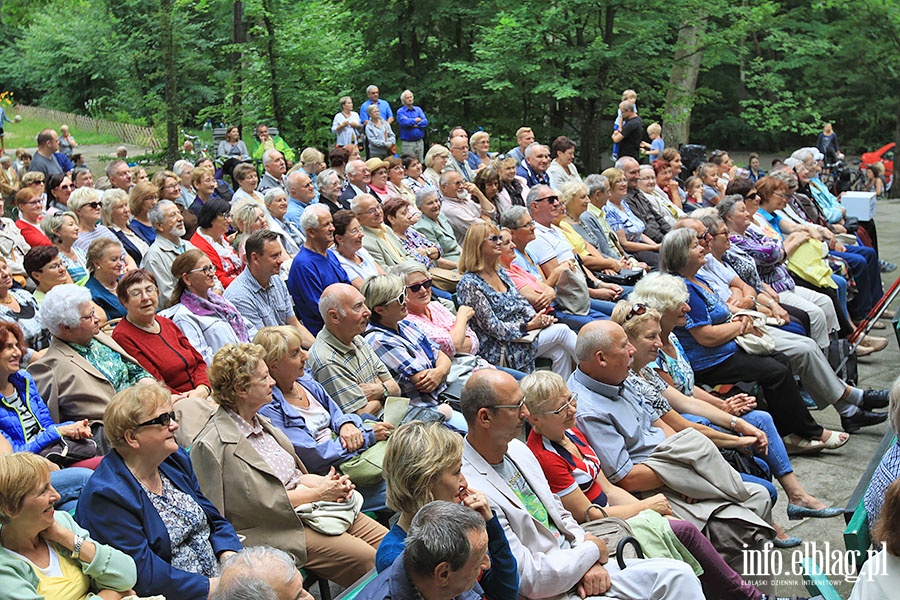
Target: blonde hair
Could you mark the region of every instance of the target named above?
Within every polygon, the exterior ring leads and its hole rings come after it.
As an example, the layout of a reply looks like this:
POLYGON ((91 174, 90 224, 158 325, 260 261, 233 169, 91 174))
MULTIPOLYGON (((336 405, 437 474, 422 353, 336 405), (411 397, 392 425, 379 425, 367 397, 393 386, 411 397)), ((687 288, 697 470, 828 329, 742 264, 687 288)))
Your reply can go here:
MULTIPOLYGON (((662 129, 660 123, 653 123, 647 127, 647 131, 648 135, 653 134, 660 134, 662 129)), ((659 155, 655 158, 661 158, 659 155)))
POLYGON ((583 191, 587 196, 588 192, 588 187, 584 184, 578 181, 569 181, 560 186, 559 193, 561 202, 568 210, 568 204, 576 199, 578 193, 583 191))
POLYGON ((457 465, 461 461, 463 446, 463 438, 439 423, 424 423, 420 421, 412 421, 399 426, 388 440, 383 461, 383 475, 387 483, 386 500, 387 504, 392 510, 412 515, 420 508, 435 499, 431 487, 443 474, 446 470, 457 465))
POLYGON ((532 413, 540 412, 551 399, 558 398, 564 391, 568 389, 565 380, 559 375, 551 371, 540 370, 529 374, 520 381, 520 388, 524 396, 525 403, 528 409, 532 413))
POLYGON ((100 260, 107 249, 112 246, 117 246, 121 254, 122 247, 118 240, 104 237, 99 237, 90 243, 86 253, 85 260, 87 269, 91 274, 96 270, 95 263, 100 260))
POLYGON ((28 452, 17 452, 0 456, 0 523, 7 524, 20 512, 27 496, 43 483, 48 482, 51 470, 50 461, 36 454, 28 452))
POLYGON ((621 99, 622 101, 631 100, 633 101, 637 99, 637 92, 632 89, 627 89, 623 91, 621 99))
POLYGON ((660 312, 640 302, 633 302, 626 300, 622 300, 616 304, 610 318, 610 320, 622 326, 629 338, 636 336, 639 331, 647 324, 651 322, 658 323, 661 317, 660 312), (642 314, 631 316, 631 311, 636 304, 641 304, 647 308, 642 314))
POLYGON ((624 178, 625 174, 623 170, 613 167, 605 170, 600 174, 607 178, 609 182, 610 191, 612 190, 618 182, 619 180, 624 178))
POLYGON ((105 409, 103 418, 104 432, 111 446, 117 450, 121 450, 126 447, 125 434, 128 430, 133 429, 156 410, 171 403, 171 392, 159 382, 151 384, 137 384, 125 389, 115 395, 105 409))
POLYGON ((113 211, 123 204, 128 204, 128 193, 119 188, 114 188, 104 191, 101 198, 101 213, 102 223, 107 226, 113 225, 112 217, 113 211))
POLYGON ((221 406, 228 409, 234 409, 237 403, 239 394, 248 390, 255 370, 260 361, 264 362, 265 350, 262 346, 252 343, 227 344, 216 353, 209 368, 208 376, 213 393, 213 399, 221 406))
POLYGON ((270 368, 287 356, 292 345, 296 343, 297 347, 302 345, 302 339, 297 328, 290 326, 269 326, 259 330, 252 340, 253 343, 263 348, 264 352, 263 360, 270 368))
POLYGON ((426 154, 424 158, 424 163, 427 168, 433 168, 433 162, 435 155, 442 155, 446 157, 450 157, 450 153, 448 148, 442 145, 438 144, 433 144, 429 149, 426 154))
POLYGON ((193 172, 191 178, 191 184, 196 188, 197 184, 200 183, 205 176, 210 175, 214 177, 214 173, 213 169, 206 167, 196 167, 193 172))
POLYGON ((460 274, 471 272, 477 273, 485 270, 487 267, 481 248, 482 244, 490 235, 499 235, 499 231, 494 224, 482 221, 473 224, 467 231, 463 242, 461 255, 457 267, 460 274))
POLYGON ((159 200, 159 196, 160 188, 167 178, 172 177, 177 183, 179 179, 169 172, 164 172, 169 174, 162 177, 155 176, 153 181, 160 180, 158 184, 154 184, 147 181, 141 181, 136 183, 132 188, 129 194, 128 200, 130 212, 134 215, 141 215, 141 211, 146 200, 154 196, 159 200))
POLYGON ((476 131, 469 139, 470 147, 474 152, 475 144, 483 139, 489 139, 489 134, 484 131, 476 131))

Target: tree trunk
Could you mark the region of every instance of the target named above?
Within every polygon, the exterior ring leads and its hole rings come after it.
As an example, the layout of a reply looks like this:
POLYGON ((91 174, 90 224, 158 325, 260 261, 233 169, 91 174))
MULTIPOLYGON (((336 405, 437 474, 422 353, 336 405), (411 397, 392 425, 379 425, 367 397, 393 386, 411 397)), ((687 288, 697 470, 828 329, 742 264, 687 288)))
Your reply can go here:
POLYGON ((271 4, 271 0, 263 0, 263 12, 262 16, 265 29, 267 33, 266 48, 266 53, 267 67, 271 83, 272 102, 273 118, 282 138, 287 138, 285 128, 286 122, 285 113, 281 102, 279 90, 280 86, 277 65, 275 27, 273 20, 273 13, 271 4))
POLYGON ((233 125, 238 127, 240 133, 242 133, 242 70, 244 37, 243 20, 243 8, 241 0, 235 0, 233 7, 233 34, 232 43, 234 47, 231 54, 232 66, 232 93, 231 112, 226 121, 227 126, 233 125))
POLYGON ((177 98, 178 77, 175 58, 174 29, 174 9, 172 0, 162 0, 161 5, 164 71, 165 73, 164 88, 166 134, 166 162, 170 169, 178 159, 180 154, 178 130, 179 126, 179 112, 177 98))
POLYGON ((691 114, 698 75, 702 61, 703 49, 700 41, 703 35, 708 18, 704 16, 694 25, 682 24, 679 31, 670 79, 663 114, 663 136, 668 147, 677 147, 689 141, 691 114))

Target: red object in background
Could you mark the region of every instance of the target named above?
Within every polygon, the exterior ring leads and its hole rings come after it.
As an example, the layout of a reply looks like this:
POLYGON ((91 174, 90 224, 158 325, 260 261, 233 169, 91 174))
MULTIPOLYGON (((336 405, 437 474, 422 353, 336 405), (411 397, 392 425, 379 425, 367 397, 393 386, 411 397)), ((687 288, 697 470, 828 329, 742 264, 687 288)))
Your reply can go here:
POLYGON ((894 167, 894 150, 896 143, 892 142, 885 145, 879 149, 873 152, 868 152, 861 155, 860 170, 863 171, 869 166, 877 162, 883 162, 885 170, 885 187, 890 188, 892 181, 894 167))

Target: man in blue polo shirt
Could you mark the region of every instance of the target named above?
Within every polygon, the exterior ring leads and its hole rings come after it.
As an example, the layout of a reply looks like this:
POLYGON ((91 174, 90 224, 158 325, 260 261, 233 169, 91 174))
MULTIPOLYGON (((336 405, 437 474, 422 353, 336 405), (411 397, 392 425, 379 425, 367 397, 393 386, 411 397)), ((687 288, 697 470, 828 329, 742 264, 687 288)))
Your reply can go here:
POLYGON ((304 210, 300 220, 302 229, 306 235, 306 242, 293 260, 287 282, 288 289, 294 302, 295 312, 306 327, 315 335, 323 328, 324 322, 319 312, 318 303, 324 289, 334 283, 351 283, 334 253, 327 252, 332 243, 334 230, 331 212, 327 207, 319 204, 312 204, 304 210))
POLYGON ((394 120, 394 114, 388 102, 379 98, 380 92, 378 86, 371 85, 365 90, 369 100, 364 101, 360 107, 359 112, 361 119, 361 125, 365 126, 368 121, 368 109, 373 104, 377 104, 382 118, 390 125, 394 120))

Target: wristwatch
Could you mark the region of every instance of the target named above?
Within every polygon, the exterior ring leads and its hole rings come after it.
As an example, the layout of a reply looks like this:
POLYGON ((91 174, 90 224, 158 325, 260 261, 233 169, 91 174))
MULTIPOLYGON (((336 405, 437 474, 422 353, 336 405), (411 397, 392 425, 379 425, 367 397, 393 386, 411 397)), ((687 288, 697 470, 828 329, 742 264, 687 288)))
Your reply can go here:
POLYGON ((383 399, 387 398, 389 393, 386 385, 383 381, 381 382, 383 394, 383 399))

